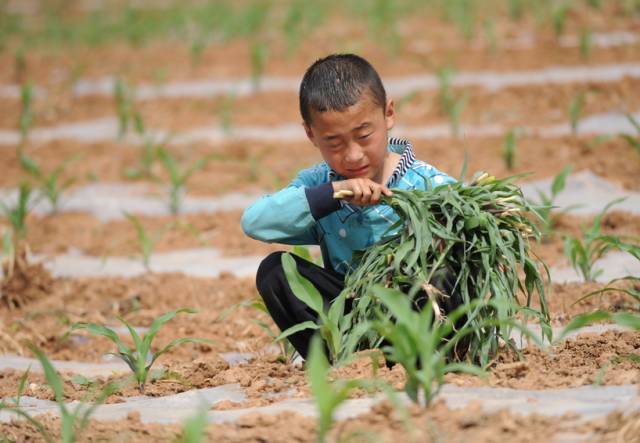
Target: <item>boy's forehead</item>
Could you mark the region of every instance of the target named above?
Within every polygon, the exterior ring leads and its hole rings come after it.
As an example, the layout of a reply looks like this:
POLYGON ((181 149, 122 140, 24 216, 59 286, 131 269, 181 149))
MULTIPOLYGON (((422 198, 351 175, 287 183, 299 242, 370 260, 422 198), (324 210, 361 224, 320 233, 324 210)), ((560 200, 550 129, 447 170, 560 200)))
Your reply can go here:
POLYGON ((383 110, 368 97, 365 97, 369 94, 363 94, 360 99, 353 105, 341 111, 334 110, 320 111, 311 109, 311 126, 324 132, 342 132, 366 127, 372 124, 376 120, 382 118, 384 114, 383 110))

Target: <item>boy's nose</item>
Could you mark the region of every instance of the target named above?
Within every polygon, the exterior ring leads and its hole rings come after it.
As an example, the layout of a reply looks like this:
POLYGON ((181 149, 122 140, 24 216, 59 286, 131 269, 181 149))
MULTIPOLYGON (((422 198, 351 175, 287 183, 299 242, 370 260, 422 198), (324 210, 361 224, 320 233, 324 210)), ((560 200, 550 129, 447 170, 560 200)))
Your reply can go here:
POLYGON ((350 142, 345 157, 345 161, 350 164, 356 164, 362 160, 363 156, 363 151, 361 147, 355 142, 350 142))

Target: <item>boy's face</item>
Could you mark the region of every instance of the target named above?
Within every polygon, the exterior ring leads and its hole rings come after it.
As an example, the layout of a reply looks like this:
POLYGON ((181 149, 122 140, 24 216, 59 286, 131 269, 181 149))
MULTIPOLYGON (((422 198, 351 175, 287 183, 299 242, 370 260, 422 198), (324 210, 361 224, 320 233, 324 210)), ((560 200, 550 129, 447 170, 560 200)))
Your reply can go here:
POLYGON ((388 100, 384 110, 374 103, 368 92, 364 92, 357 103, 341 112, 335 111, 318 112, 311 110, 311 125, 303 124, 309 140, 319 149, 324 160, 339 174, 349 179, 354 178, 368 178, 378 183, 382 183, 386 160, 388 156, 387 145, 387 131, 393 127, 395 118, 392 100, 388 100))

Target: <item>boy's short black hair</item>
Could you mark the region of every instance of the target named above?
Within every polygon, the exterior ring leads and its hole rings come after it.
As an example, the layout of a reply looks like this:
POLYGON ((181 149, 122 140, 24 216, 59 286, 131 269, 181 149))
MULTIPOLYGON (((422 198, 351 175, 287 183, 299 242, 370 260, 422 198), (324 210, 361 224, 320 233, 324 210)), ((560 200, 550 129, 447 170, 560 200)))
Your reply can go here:
POLYGON ((300 86, 299 101, 301 116, 307 125, 311 125, 311 111, 321 112, 330 111, 343 111, 357 102, 363 93, 368 91, 374 103, 382 108, 384 113, 386 102, 386 93, 379 75, 370 63, 362 57, 352 54, 332 54, 313 63, 306 71, 300 86))

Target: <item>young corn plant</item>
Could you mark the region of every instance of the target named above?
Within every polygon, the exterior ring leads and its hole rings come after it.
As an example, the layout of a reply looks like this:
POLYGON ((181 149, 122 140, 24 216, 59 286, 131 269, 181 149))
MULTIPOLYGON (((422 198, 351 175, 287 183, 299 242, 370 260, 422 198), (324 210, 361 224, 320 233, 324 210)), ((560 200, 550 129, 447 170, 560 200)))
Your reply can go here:
POLYGON ((188 181, 191 177, 193 173, 203 168, 213 156, 203 157, 193 163, 182 171, 177 161, 170 152, 163 148, 157 149, 157 155, 168 175, 169 181, 169 208, 172 214, 178 214, 181 208, 183 196, 188 181))
MULTIPOLYGON (((108 384, 96 395, 91 404, 87 404, 83 401, 78 403, 73 409, 65 404, 64 393, 64 385, 63 381, 45 354, 33 344, 29 346, 42 366, 47 383, 54 393, 54 399, 58 407, 60 416, 60 437, 59 441, 63 443, 75 443, 88 424, 91 416, 95 411, 110 395, 116 391, 116 387, 112 384, 108 384)), ((42 439, 48 443, 56 441, 47 430, 43 423, 32 416, 25 410, 19 407, 0 403, 0 410, 5 410, 13 413, 26 420, 36 428, 42 439)))
POLYGON ((579 46, 581 58, 586 61, 590 58, 593 45, 593 34, 590 28, 581 28, 579 34, 579 46))
POLYGON ((448 116, 451 127, 452 135, 457 136, 459 135, 461 115, 465 106, 467 98, 465 95, 460 96, 455 94, 452 89, 452 82, 455 71, 451 68, 446 67, 444 68, 439 68, 436 72, 439 86, 438 99, 440 107, 444 114, 448 116))
POLYGON ((134 125, 139 126, 141 119, 140 114, 135 111, 133 93, 131 89, 123 80, 119 78, 115 80, 113 93, 115 102, 118 122, 118 139, 121 140, 128 133, 132 121, 134 125))
POLYGON ((518 128, 512 128, 507 131, 504 137, 503 147, 503 158, 505 165, 508 170, 512 170, 514 167, 517 148, 517 142, 518 128))
POLYGON ((263 75, 268 55, 268 47, 264 41, 255 40, 251 43, 250 50, 251 81, 254 91, 258 90, 260 86, 260 82, 263 75))
POLYGON ((547 195, 544 191, 537 190, 539 201, 532 203, 534 209, 540 221, 541 227, 541 232, 543 241, 549 237, 557 224, 558 216, 569 211, 576 207, 576 205, 569 206, 558 212, 551 211, 556 208, 554 204, 558 194, 566 187, 566 180, 572 169, 572 165, 568 165, 563 168, 559 174, 554 177, 551 187, 551 193, 547 195))
POLYGON ((123 214, 132 225, 136 232, 141 254, 143 264, 146 270, 150 273, 150 259, 156 244, 165 233, 175 225, 171 222, 152 234, 148 233, 137 216, 129 213, 125 212, 123 214))
POLYGON ((486 42, 489 52, 493 55, 497 53, 498 49, 497 37, 496 30, 495 19, 491 18, 487 18, 483 23, 484 34, 486 42))
POLYGON ((560 38, 564 32, 566 24, 568 13, 571 7, 570 2, 566 0, 562 0, 555 5, 552 11, 552 22, 553 28, 556 38, 560 38))
POLYGON ((59 208, 60 199, 63 193, 75 182, 75 178, 71 177, 64 180, 61 177, 68 165, 79 159, 77 155, 64 160, 57 165, 52 171, 46 174, 35 160, 24 153, 20 154, 20 164, 23 170, 27 172, 35 181, 40 192, 49 202, 51 206, 51 212, 54 214, 58 212, 59 208))
MULTIPOLYGON (((537 227, 526 215, 534 210, 525 200, 520 189, 513 182, 517 176, 499 180, 483 172, 467 185, 460 183, 439 186, 427 191, 415 190, 408 191, 396 189, 392 197, 383 199, 384 203, 391 206, 399 218, 389 229, 381 241, 354 257, 357 268, 347 275, 344 290, 353 301, 353 328, 376 317, 376 299, 371 295, 373 286, 377 284, 406 292, 417 283, 428 299, 436 302, 442 309, 460 304, 469 305, 474 300, 493 300, 513 302, 479 307, 469 314, 468 326, 475 332, 468 339, 466 349, 460 349, 471 361, 486 365, 498 349, 499 340, 509 341, 508 330, 499 326, 479 326, 487 317, 500 323, 513 317, 522 292, 526 312, 538 317, 546 338, 550 337, 549 318, 541 269, 547 270, 545 265, 531 257, 529 238, 539 239, 537 227), (532 309, 532 300, 536 294, 540 310, 532 309)), ((379 334, 368 331, 360 342, 366 348, 377 347, 381 339, 379 334)))
POLYGON ((290 58, 295 52, 299 46, 302 37, 303 29, 303 23, 305 16, 305 9, 307 5, 303 0, 292 0, 289 5, 283 25, 283 32, 284 32, 287 45, 287 54, 290 58))
POLYGON ((33 101, 34 89, 31 82, 27 82, 26 84, 22 85, 20 94, 21 98, 21 108, 18 125, 20 132, 20 142, 18 146, 18 153, 20 153, 27 140, 28 136, 33 120, 33 101))
POLYGON ((134 350, 122 342, 117 332, 105 326, 93 323, 76 323, 72 325, 70 332, 77 330, 86 330, 92 334, 108 338, 117 346, 118 352, 112 354, 122 359, 129 367, 133 373, 140 393, 144 395, 144 389, 151 367, 160 356, 177 345, 188 343, 212 343, 212 340, 197 338, 176 338, 155 353, 151 353, 152 342, 162 326, 177 315, 182 313, 193 314, 199 311, 188 308, 181 308, 164 314, 153 321, 148 331, 141 338, 134 328, 123 318, 117 317, 120 322, 127 328, 135 346, 134 350))
POLYGON ((18 243, 25 238, 27 231, 26 221, 32 202, 32 190, 31 186, 28 182, 22 181, 19 186, 17 200, 14 206, 7 205, 5 202, 0 201, 0 211, 8 220, 11 226, 12 232, 12 236, 14 244, 18 243))
POLYGON ((572 135, 575 137, 578 133, 579 121, 581 117, 583 110, 585 102, 586 96, 586 92, 580 92, 573 97, 569 105, 568 111, 572 135))
POLYGON ((370 390, 375 384, 362 380, 345 380, 341 379, 331 382, 328 380, 329 364, 323 350, 323 343, 319 336, 315 334, 311 341, 309 356, 306 366, 307 377, 309 382, 318 414, 318 426, 317 443, 323 443, 327 441, 327 435, 333 425, 335 412, 340 405, 349 398, 350 393, 357 389, 365 389, 370 390))
POLYGON ((455 350, 466 337, 476 332, 474 328, 492 327, 497 326, 509 329, 515 327, 537 344, 541 345, 541 341, 522 325, 506 318, 500 319, 488 317, 475 325, 460 325, 466 316, 478 308, 483 309, 490 306, 492 310, 512 310, 499 304, 506 302, 489 301, 487 305, 482 300, 474 300, 469 304, 460 306, 444 318, 435 300, 429 302, 417 311, 410 298, 404 293, 396 289, 389 289, 378 285, 373 287, 373 295, 377 301, 377 318, 372 325, 389 344, 383 347, 387 360, 401 364, 405 371, 406 376, 405 391, 412 401, 420 403, 419 393, 427 407, 444 382, 444 376, 450 372, 462 372, 483 377, 485 374, 483 369, 472 364, 458 362, 455 350))
POLYGON ((596 270, 595 265, 596 261, 601 258, 609 251, 616 250, 627 252, 640 261, 640 239, 636 238, 629 239, 623 237, 611 235, 606 235, 601 233, 601 219, 612 206, 624 200, 624 198, 615 200, 606 205, 604 209, 596 216, 591 224, 589 228, 581 227, 581 237, 566 236, 564 240, 564 252, 573 268, 580 273, 585 281, 589 282, 594 281, 603 271, 600 269, 596 270))
POLYGON ((508 0, 508 9, 511 19, 516 21, 521 19, 523 15, 524 9, 524 0, 508 0))
POLYGON ((175 441, 175 443, 200 443, 204 441, 205 433, 207 426, 207 408, 202 408, 194 415, 186 420, 180 435, 175 441))
POLYGON ((317 314, 318 322, 308 321, 297 324, 283 331, 275 340, 279 341, 297 332, 310 329, 317 331, 326 344, 330 360, 334 364, 342 364, 350 358, 358 342, 367 329, 367 325, 361 325, 354 329, 351 324, 352 318, 352 313, 345 314, 345 307, 346 293, 342 293, 332 301, 330 307, 326 309, 323 297, 311 282, 306 279, 298 272, 295 260, 289 253, 283 253, 281 259, 286 278, 295 296, 303 302, 317 314), (345 333, 350 330, 349 334, 345 333))
POLYGON ((0 400, 0 411, 4 407, 12 407, 19 408, 22 397, 25 391, 27 382, 31 369, 31 365, 30 364, 26 370, 23 373, 19 379, 18 384, 16 391, 16 396, 14 400, 10 398, 11 404, 4 400, 0 400))
POLYGON ((627 142, 629 146, 633 148, 640 155, 640 124, 630 113, 625 114, 627 119, 636 130, 636 135, 628 134, 620 134, 620 137, 627 142))

